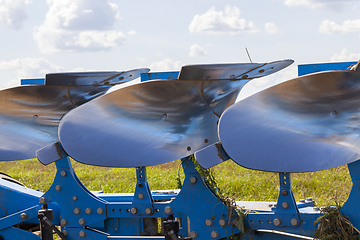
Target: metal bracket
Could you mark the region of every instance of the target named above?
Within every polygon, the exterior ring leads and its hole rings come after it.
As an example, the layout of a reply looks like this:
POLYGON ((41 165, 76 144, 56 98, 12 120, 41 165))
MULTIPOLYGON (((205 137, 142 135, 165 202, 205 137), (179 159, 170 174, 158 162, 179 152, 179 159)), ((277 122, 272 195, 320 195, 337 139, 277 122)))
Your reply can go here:
POLYGON ((131 214, 146 215, 148 216, 153 214, 154 213, 154 209, 153 204, 154 201, 151 194, 150 188, 147 181, 146 168, 147 167, 140 167, 136 169, 137 182, 135 192, 132 203, 131 214))

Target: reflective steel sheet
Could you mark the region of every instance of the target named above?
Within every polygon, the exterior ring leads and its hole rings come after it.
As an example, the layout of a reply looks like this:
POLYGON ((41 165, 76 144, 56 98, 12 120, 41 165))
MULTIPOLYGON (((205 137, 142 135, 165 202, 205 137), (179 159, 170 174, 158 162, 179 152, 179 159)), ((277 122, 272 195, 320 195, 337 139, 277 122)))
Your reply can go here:
POLYGON ((267 89, 237 103, 226 110, 221 118, 219 126, 219 136, 224 149, 233 160, 242 166, 253 169, 277 172, 301 172, 322 170, 335 167, 349 163, 359 159, 360 149, 360 72, 348 71, 331 71, 300 77, 267 89))
MULTIPOLYGON (((0 160, 2 161, 27 159, 35 157, 35 152, 39 149, 58 141, 57 131, 60 120, 66 112, 107 92, 111 85, 81 86, 76 86, 75 82, 70 86, 62 85, 66 80, 67 74, 58 74, 63 77, 57 81, 58 86, 52 85, 21 86, 0 91, 0 160)), ((145 70, 133 70, 131 73, 138 76, 145 70)), ((83 74, 89 77, 88 72, 83 74)), ((80 79, 80 73, 76 73, 80 79)), ((101 78, 97 76, 98 81, 101 78)))

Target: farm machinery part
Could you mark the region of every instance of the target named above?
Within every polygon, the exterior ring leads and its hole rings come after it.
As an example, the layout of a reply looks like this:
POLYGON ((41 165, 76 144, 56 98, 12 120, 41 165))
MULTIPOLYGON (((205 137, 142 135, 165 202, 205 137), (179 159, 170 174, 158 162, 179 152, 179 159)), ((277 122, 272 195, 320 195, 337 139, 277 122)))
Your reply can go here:
POLYGON ((43 86, 26 86, 0 91, 0 118, 5 124, 0 125, 0 160, 5 161, 27 159, 36 156, 40 162, 46 165, 55 162, 56 174, 50 189, 44 193, 27 188, 15 182, 0 178, 1 203, 0 236, 4 239, 34 239, 52 240, 53 229, 61 239, 73 240, 78 239, 219 239, 241 237, 245 239, 312 239, 317 227, 314 223, 321 213, 312 199, 296 202, 291 187, 291 173, 320 170, 348 164, 354 186, 347 202, 342 209, 343 213, 350 218, 355 227, 360 227, 356 206, 359 199, 360 190, 357 182, 359 169, 356 130, 355 126, 357 109, 356 99, 360 78, 357 68, 336 72, 317 73, 300 77, 267 89, 234 104, 239 91, 252 79, 265 76, 291 65, 292 59, 268 63, 194 65, 182 67, 177 79, 159 79, 136 84, 105 94, 111 86, 136 78, 141 74, 148 74, 149 69, 140 69, 123 72, 49 74, 43 86), (201 165, 207 168, 230 159, 245 167, 265 171, 279 172, 280 193, 277 202, 236 202, 237 208, 231 207, 210 188, 201 174, 196 169, 192 154, 201 165), (85 164, 108 167, 135 167, 137 180, 134 194, 110 194, 88 191, 78 178, 71 164, 70 158, 85 164), (173 161, 181 158, 185 177, 181 190, 161 191, 151 191, 147 179, 146 167, 173 161), (41 227, 40 236, 32 233, 41 227), (290 152, 297 150, 296 157, 290 152))

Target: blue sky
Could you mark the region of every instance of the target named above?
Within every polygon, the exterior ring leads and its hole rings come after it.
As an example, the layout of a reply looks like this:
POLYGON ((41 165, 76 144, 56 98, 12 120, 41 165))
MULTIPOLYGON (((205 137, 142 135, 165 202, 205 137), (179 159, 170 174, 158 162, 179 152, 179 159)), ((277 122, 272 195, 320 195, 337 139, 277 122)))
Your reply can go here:
POLYGON ((296 62, 290 67, 276 74, 250 82, 244 89, 242 96, 246 96, 258 90, 297 76, 297 64, 344 61, 356 61, 360 59, 360 0, 227 0, 219 1, 207 0, 157 1, 143 0, 134 1, 106 0, 50 0, 46 1, 14 0, 0 0, 0 70, 1 76, 0 85, 1 89, 19 85, 20 78, 40 78, 51 72, 102 70, 126 70, 142 67, 149 67, 153 71, 181 70, 181 65, 213 63, 231 63, 250 62, 244 48, 249 50, 253 62, 267 62, 285 59, 292 59, 296 62))

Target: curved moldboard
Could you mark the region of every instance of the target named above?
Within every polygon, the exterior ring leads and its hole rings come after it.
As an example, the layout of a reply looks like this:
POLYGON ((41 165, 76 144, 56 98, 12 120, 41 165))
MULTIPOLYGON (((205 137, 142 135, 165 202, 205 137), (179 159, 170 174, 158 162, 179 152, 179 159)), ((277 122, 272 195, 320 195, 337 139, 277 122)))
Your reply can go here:
POLYGON ((360 158, 360 96, 360 72, 348 71, 330 71, 300 77, 280 84, 262 91, 239 102, 227 109, 222 115, 219 126, 219 136, 224 149, 232 159, 240 165, 248 168, 266 171, 281 172, 301 172, 322 170, 339 166, 352 162, 360 158))

